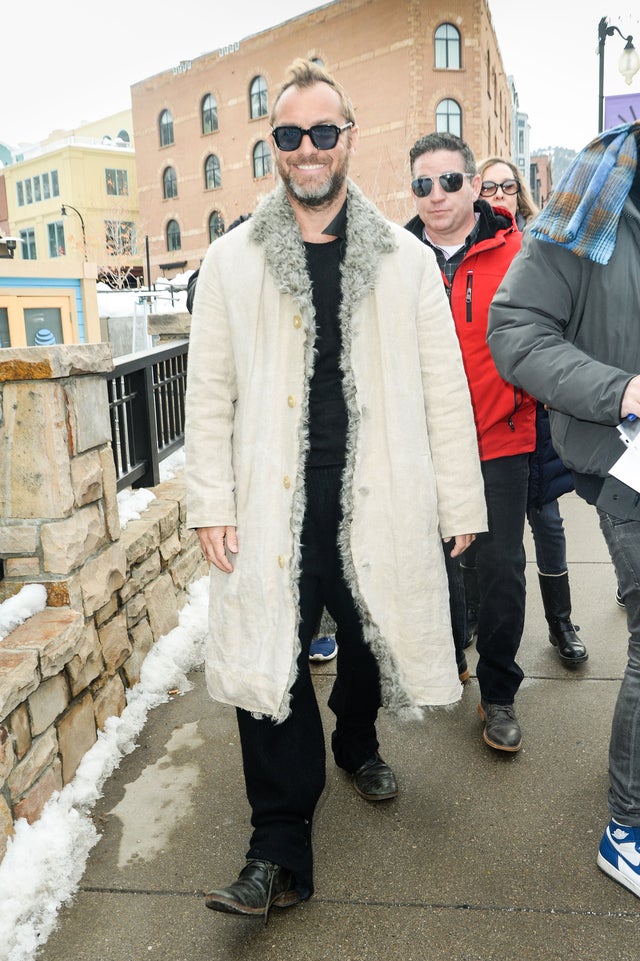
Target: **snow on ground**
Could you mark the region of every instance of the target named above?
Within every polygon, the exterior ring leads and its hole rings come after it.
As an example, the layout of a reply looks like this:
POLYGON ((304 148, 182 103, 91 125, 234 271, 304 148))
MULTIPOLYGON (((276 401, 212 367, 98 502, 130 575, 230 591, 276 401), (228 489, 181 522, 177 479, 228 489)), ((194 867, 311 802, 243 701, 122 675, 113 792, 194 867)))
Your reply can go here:
MULTIPOLYGON (((90 851, 100 838, 90 814, 109 775, 118 768, 122 758, 134 750, 137 738, 151 709, 169 700, 172 692, 185 693, 191 688, 187 674, 202 662, 207 625, 208 597, 208 577, 203 577, 189 587, 189 601, 180 613, 178 627, 159 639, 143 663, 139 683, 127 692, 127 705, 121 717, 110 717, 94 745, 84 757, 73 780, 48 801, 39 820, 31 826, 22 818, 16 823, 14 836, 9 840, 5 856, 0 865, 0 961, 33 961, 37 948, 46 942, 55 925, 59 908, 72 899, 78 888, 90 851)), ((46 605, 46 593, 41 585, 29 585, 0 606, 0 638, 46 605)), ((130 516, 138 516, 153 498, 139 498, 140 491, 127 491, 118 496, 119 509, 130 516)), ((160 479, 168 479, 184 462, 183 450, 164 461, 160 479)))

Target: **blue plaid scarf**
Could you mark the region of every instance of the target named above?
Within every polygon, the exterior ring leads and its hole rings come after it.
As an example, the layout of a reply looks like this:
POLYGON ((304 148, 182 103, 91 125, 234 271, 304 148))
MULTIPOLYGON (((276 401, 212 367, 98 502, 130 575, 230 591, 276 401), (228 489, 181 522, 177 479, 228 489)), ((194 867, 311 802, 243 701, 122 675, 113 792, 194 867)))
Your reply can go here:
POLYGON ((532 224, 531 233, 536 238, 564 246, 578 255, 600 264, 607 264, 614 252, 618 224, 621 212, 635 176, 638 152, 636 138, 640 136, 640 121, 610 129, 593 140, 576 156, 553 192, 548 203, 532 224))

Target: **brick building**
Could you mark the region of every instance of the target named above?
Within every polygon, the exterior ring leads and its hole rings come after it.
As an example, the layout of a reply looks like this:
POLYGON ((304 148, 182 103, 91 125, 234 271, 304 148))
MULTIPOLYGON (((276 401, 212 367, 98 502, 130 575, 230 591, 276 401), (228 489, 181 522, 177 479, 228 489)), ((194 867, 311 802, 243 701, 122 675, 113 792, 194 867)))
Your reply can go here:
POLYGON ((469 142, 478 158, 490 154, 511 155, 511 95, 486 0, 336 0, 278 26, 169 69, 131 86, 140 211, 140 235, 148 238, 152 280, 198 266, 211 240, 239 215, 252 211, 260 197, 273 188, 268 116, 273 99, 289 63, 300 56, 319 60, 344 85, 354 102, 361 138, 350 172, 353 179, 390 218, 402 223, 413 211, 408 191, 408 151, 418 136, 436 129, 456 132, 469 142))

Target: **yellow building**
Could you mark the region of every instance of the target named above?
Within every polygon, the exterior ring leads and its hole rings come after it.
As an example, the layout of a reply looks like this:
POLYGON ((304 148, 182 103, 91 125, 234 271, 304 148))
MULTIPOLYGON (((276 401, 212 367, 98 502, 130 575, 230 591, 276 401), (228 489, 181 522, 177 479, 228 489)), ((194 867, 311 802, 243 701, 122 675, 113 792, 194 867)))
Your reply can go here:
POLYGON ((288 64, 298 57, 320 60, 345 87, 354 101, 360 132, 358 151, 351 165, 351 176, 391 219, 403 223, 414 210, 409 194, 408 150, 419 136, 438 129, 462 135, 479 158, 491 154, 511 156, 511 95, 486 0, 338 0, 192 61, 182 62, 131 87, 142 233, 148 236, 152 279, 199 266, 209 243, 237 217, 253 210, 259 198, 273 187, 268 114, 288 64))
POLYGON ((96 264, 98 277, 115 286, 125 286, 142 275, 142 258, 139 239, 139 218, 136 161, 133 145, 131 112, 125 111, 70 131, 56 131, 45 141, 24 150, 13 163, 3 169, 6 191, 7 219, 11 235, 19 239, 14 259, 50 262, 69 257, 96 264))
POLYGON ((0 256, 0 348, 65 344, 95 343, 103 340, 98 313, 95 265, 67 257, 46 262, 11 259, 0 256))

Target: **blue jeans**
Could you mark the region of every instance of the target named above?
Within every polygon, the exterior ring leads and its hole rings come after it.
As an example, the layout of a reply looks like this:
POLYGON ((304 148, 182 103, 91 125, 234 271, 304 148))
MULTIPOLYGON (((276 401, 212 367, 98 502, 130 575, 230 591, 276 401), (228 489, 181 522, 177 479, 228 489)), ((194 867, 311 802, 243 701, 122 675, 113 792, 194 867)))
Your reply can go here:
MULTIPOLYGON (((515 660, 523 631, 525 607, 525 555, 523 539, 528 489, 529 454, 520 454, 481 462, 488 516, 488 532, 480 534, 469 550, 473 553, 478 576, 479 604, 478 632, 476 645, 479 656, 477 674, 482 698, 492 704, 511 704, 523 678, 523 672, 515 660)), ((465 554, 462 562, 472 564, 473 559, 465 554)))
POLYGON ((529 506, 527 510, 527 516, 533 537, 538 570, 541 574, 552 575, 562 574, 567 571, 566 544, 563 522, 559 509, 558 500, 554 500, 539 509, 534 506, 529 506))
POLYGON ((609 808, 612 816, 626 826, 640 826, 640 521, 630 520, 624 521, 598 509, 600 523, 617 575, 619 587, 625 604, 629 634, 628 660, 614 712, 609 753, 609 808))

